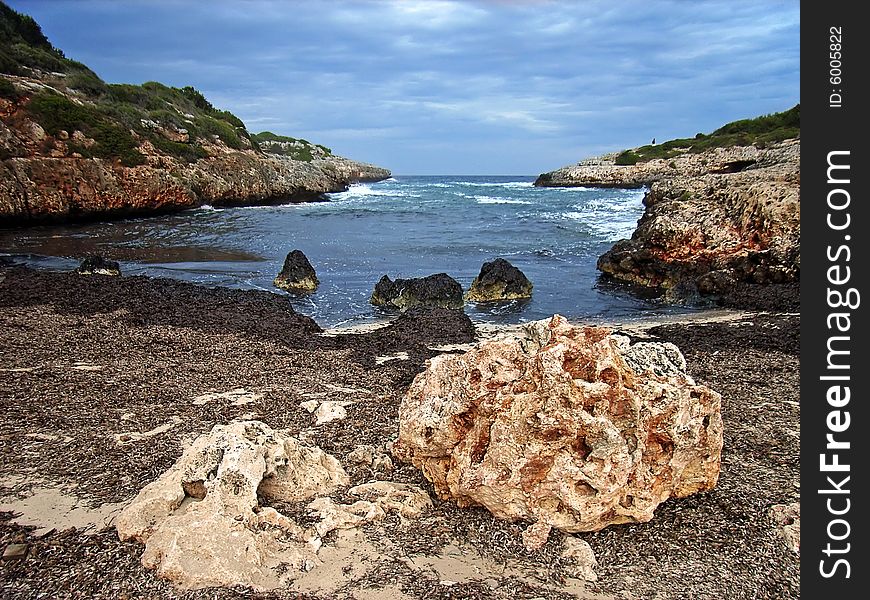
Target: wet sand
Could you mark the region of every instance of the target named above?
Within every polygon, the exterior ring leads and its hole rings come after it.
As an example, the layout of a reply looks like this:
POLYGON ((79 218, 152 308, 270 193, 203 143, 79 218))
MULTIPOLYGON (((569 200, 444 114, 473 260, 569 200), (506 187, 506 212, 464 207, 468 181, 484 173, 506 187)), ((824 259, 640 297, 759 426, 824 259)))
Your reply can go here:
MULTIPOLYGON (((459 352, 479 335, 469 320, 455 311, 408 314, 386 325, 361 331, 325 332, 310 319, 294 313, 285 299, 270 293, 206 288, 177 281, 130 277, 114 278, 0 268, 0 400, 4 409, 0 427, 0 545, 27 543, 28 558, 0 563, 2 597, 173 598, 251 598, 245 589, 178 591, 139 565, 142 545, 121 541, 104 519, 177 460, 185 441, 235 418, 254 418, 311 438, 345 464, 353 485, 383 478, 431 487, 414 468, 399 463, 390 475, 346 463, 345 458, 358 444, 382 445, 396 437, 398 408, 404 391, 429 358, 443 351, 459 352), (317 425, 303 402, 343 402, 348 418, 317 425), (26 501, 58 506, 50 523, 44 514, 24 506, 26 501), (61 517, 77 510, 94 518, 82 520, 61 517)), ((527 552, 519 534, 525 524, 500 522, 483 509, 460 509, 450 502, 435 502, 435 509, 409 528, 392 519, 363 528, 364 539, 346 543, 354 552, 344 552, 338 539, 328 548, 348 570, 319 568, 297 582, 296 589, 256 595, 261 598, 619 598, 799 599, 799 559, 783 544, 767 514, 770 506, 799 500, 799 314, 724 312, 687 321, 613 324, 627 335, 675 342, 685 354, 691 376, 722 393, 725 443, 720 481, 713 491, 663 503, 650 523, 620 526, 577 536, 589 542, 599 562, 597 583, 573 580, 561 551, 565 534, 555 531, 542 550, 527 552)))

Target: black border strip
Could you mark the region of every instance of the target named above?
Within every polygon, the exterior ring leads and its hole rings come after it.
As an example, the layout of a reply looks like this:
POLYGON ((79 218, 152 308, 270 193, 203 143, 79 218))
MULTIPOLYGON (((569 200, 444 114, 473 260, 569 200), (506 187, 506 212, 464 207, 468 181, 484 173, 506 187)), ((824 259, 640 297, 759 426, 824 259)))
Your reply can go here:
POLYGON ((802 112, 801 195, 802 200, 801 253, 801 519, 801 591, 804 598, 867 598, 870 567, 866 550, 870 537, 867 530, 867 490, 870 485, 868 440, 870 433, 867 377, 870 370, 865 312, 870 296, 866 284, 870 222, 866 211, 868 179, 868 139, 861 134, 869 129, 865 116, 870 109, 866 92, 869 26, 857 14, 863 3, 827 2, 801 3, 801 105, 802 112))

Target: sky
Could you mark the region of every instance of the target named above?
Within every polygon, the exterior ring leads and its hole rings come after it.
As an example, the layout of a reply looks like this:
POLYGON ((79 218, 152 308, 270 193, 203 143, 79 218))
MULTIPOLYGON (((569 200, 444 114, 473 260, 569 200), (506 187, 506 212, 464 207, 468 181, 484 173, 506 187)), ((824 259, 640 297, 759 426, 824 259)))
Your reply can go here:
POLYGON ((254 132, 267 130, 326 145, 338 154, 389 168, 396 174, 478 174, 535 175, 602 153, 713 130, 730 121, 786 110, 799 102, 799 2, 743 0, 539 1, 357 0, 353 1, 201 0, 5 0, 12 8, 35 17, 52 43, 111 83, 156 81, 179 87, 193 84, 217 107, 232 111, 254 132))

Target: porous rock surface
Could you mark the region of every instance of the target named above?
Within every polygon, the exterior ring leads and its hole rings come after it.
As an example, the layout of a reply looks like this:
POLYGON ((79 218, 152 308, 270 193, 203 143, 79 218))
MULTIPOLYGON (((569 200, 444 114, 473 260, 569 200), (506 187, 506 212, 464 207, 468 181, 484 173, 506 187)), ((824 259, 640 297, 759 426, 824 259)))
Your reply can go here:
POLYGON ((400 407, 399 435, 392 452, 400 459, 418 466, 442 498, 455 500, 460 506, 482 505, 500 519, 533 521, 523 537, 530 549, 544 544, 552 526, 568 532, 594 531, 613 524, 650 521, 655 508, 665 500, 711 489, 718 480, 723 436, 719 393, 696 383, 685 372, 684 358, 673 344, 634 344, 605 328, 572 326, 559 314, 548 320, 529 324, 522 335, 484 342, 462 355, 440 355, 430 360, 426 371, 416 376, 400 407))
POLYGON ((115 520, 120 539, 134 539, 146 544, 141 563, 180 588, 194 589, 216 586, 248 585, 256 590, 270 590, 286 584, 302 571, 308 571, 323 564, 318 554, 326 535, 337 529, 351 529, 382 518, 393 511, 404 524, 433 506, 427 493, 416 485, 383 481, 370 482, 353 487, 347 493, 359 499, 351 504, 340 504, 327 495, 349 485, 349 478, 337 459, 259 421, 233 421, 197 438, 168 471, 143 489, 115 520), (271 507, 261 505, 260 499, 285 503, 304 502, 312 520, 307 528, 271 507))
POLYGON ((432 308, 459 309, 463 308, 464 303, 461 284, 445 273, 438 273, 421 278, 401 279, 391 280, 386 274, 379 280, 374 289, 370 301, 374 305, 398 309, 403 311, 413 308, 432 308))
POLYGON ((473 281, 465 298, 474 302, 499 302, 531 298, 533 285, 521 270, 503 258, 498 258, 484 263, 479 274, 473 281))
POLYGON ((669 159, 659 159, 628 166, 614 165, 615 154, 586 161, 541 175, 535 185, 547 186, 650 187, 643 201, 646 208, 631 239, 619 241, 597 261, 599 270, 619 280, 663 291, 667 300, 678 302, 689 300, 695 295, 719 295, 731 293, 738 284, 778 284, 800 281, 800 139, 793 139, 761 148, 746 146, 713 149, 700 153, 685 153, 669 159))
POLYGON ((279 288, 292 292, 312 292, 317 289, 319 282, 314 269, 306 255, 300 250, 294 249, 286 256, 281 270, 274 280, 274 285, 279 288))

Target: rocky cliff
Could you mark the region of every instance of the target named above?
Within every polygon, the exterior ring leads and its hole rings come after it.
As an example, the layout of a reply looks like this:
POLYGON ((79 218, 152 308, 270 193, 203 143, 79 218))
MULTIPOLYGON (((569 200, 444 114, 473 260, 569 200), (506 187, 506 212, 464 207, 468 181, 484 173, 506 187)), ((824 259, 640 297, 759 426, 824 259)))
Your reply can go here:
POLYGON ((701 152, 692 152, 685 148, 668 156, 625 165, 616 164, 621 155, 614 154, 584 161, 540 176, 535 185, 548 186, 649 187, 643 203, 647 207, 631 239, 619 241, 597 261, 599 270, 616 279, 663 291, 666 299, 679 302, 696 300, 699 294, 726 297, 749 284, 786 284, 800 281, 800 139, 789 139, 759 146, 743 145, 710 148, 701 152))
POLYGON ((0 226, 148 214, 181 210, 207 204, 224 206, 295 202, 321 199, 324 193, 343 191, 353 182, 382 180, 390 176, 389 170, 332 155, 329 148, 268 133, 262 147, 240 119, 228 111, 217 109, 193 87, 173 88, 152 81, 141 85, 107 84, 83 64, 68 59, 47 40, 34 20, 0 4, 0 226))
MULTIPOLYGON (((322 194, 345 190, 352 182, 381 180, 391 176, 388 170, 336 156, 327 156, 306 161, 261 151, 250 145, 232 149, 220 136, 199 140, 196 147, 204 156, 193 161, 160 148, 153 139, 132 130, 133 150, 141 156, 141 164, 125 164, 121 157, 84 155, 81 151, 99 145, 99 132, 85 132, 86 127, 52 130, 28 109, 34 97, 44 94, 58 94, 76 106, 88 107, 87 99, 53 89, 33 78, 4 76, 16 89, 14 98, 0 98, 0 194, 0 225, 149 214, 187 209, 205 204, 226 206, 306 201, 321 198, 322 194)), ((189 142, 174 142, 169 138, 180 131, 159 125, 156 132, 167 141, 180 146, 189 142)))

